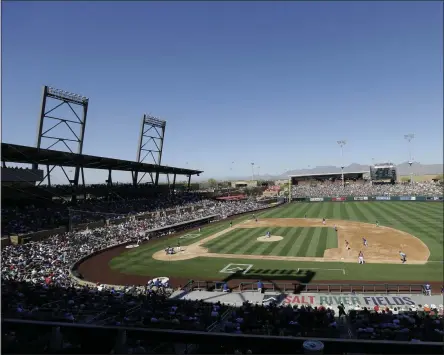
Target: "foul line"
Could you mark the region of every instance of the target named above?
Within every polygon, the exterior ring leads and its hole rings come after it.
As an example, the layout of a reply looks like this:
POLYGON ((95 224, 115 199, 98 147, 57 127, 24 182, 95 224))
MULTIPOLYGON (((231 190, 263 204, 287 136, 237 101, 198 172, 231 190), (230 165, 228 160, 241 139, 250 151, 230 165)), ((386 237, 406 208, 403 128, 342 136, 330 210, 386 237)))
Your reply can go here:
POLYGON ((298 268, 297 271, 298 273, 301 270, 318 270, 335 271, 342 271, 345 276, 346 274, 346 270, 344 269, 333 269, 317 268, 303 268, 305 269, 298 268))

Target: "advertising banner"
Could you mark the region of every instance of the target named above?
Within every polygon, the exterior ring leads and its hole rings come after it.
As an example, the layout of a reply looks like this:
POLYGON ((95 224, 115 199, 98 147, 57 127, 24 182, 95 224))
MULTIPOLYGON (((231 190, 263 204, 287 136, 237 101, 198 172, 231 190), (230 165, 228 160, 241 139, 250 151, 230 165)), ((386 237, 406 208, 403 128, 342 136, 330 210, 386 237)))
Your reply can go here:
POLYGON ((416 199, 415 195, 414 197, 413 195, 410 199, 411 201, 415 201, 416 199))
POLYGON ((443 197, 442 196, 438 197, 434 196, 436 197, 426 197, 426 200, 429 201, 443 201, 443 197))
POLYGON ((390 197, 388 196, 378 196, 377 195, 376 200, 381 201, 389 201, 390 199, 390 197))
POLYGON ((301 202, 306 201, 306 198, 292 198, 292 201, 301 202))
POLYGON ((335 202, 346 201, 346 197, 336 197, 331 199, 335 202))
POLYGON ((324 201, 324 198, 310 198, 310 202, 320 202, 324 201))
POLYGON ((363 196, 361 197, 354 197, 354 200, 357 201, 368 201, 368 197, 367 196, 363 196))
POLYGON ((409 201, 414 198, 411 198, 413 197, 408 196, 401 196, 400 195, 399 200, 404 201, 409 201))
POLYGON ((409 307, 422 304, 438 304, 442 303, 442 296, 428 296, 420 295, 400 294, 395 296, 391 295, 365 295, 361 294, 353 295, 335 295, 324 293, 305 293, 303 294, 285 294, 280 297, 281 305, 303 305, 308 304, 313 306, 328 305, 335 307, 342 303, 347 306, 354 306, 359 305, 362 307, 374 307, 375 305, 393 308, 394 307, 409 307))

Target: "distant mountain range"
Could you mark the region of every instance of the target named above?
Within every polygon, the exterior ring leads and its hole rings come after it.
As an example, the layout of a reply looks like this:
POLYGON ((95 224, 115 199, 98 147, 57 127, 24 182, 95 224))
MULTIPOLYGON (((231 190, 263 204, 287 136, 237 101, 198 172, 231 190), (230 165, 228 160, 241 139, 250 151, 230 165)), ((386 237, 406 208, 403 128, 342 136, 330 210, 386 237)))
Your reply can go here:
MULTIPOLYGON (((399 176, 409 175, 412 171, 416 175, 434 175, 443 174, 444 168, 444 164, 422 164, 415 161, 410 169, 408 162, 405 162, 400 164, 396 165, 397 171, 399 176)), ((259 176, 255 175, 255 179, 266 180, 270 180, 286 178, 290 175, 295 175, 331 173, 341 173, 341 167, 331 166, 319 166, 314 168, 306 169, 291 170, 279 175, 271 175, 267 174, 259 176)), ((363 165, 354 163, 344 168, 344 172, 362 172, 369 171, 369 165, 363 165)), ((246 177, 236 177, 226 178, 225 180, 251 180, 251 175, 246 177)))

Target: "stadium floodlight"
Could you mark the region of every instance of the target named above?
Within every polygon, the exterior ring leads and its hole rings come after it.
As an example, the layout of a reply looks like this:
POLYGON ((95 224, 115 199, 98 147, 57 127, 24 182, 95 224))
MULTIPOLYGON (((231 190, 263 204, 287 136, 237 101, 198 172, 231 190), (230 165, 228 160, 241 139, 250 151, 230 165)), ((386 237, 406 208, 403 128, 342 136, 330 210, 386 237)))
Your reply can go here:
POLYGON ((409 134, 404 135, 404 137, 407 141, 408 143, 409 159, 408 163, 410 168, 410 183, 413 184, 413 176, 412 167, 413 161, 411 149, 411 141, 414 139, 415 135, 411 133, 409 134))
POLYGON ((81 104, 88 102, 88 98, 82 95, 77 94, 49 86, 47 88, 47 94, 61 100, 66 100, 74 103, 81 104))
POLYGON ((160 128, 164 128, 166 125, 166 121, 160 119, 160 118, 153 116, 150 114, 145 114, 144 116, 144 120, 145 124, 150 124, 148 125, 154 126, 160 128))
POLYGON ((343 148, 346 143, 346 140, 338 140, 337 143, 340 146, 341 150, 341 176, 343 188, 345 185, 344 177, 344 173, 343 154, 343 148))
POLYGON ((254 164, 252 161, 251 165, 252 169, 252 181, 254 181, 254 164))

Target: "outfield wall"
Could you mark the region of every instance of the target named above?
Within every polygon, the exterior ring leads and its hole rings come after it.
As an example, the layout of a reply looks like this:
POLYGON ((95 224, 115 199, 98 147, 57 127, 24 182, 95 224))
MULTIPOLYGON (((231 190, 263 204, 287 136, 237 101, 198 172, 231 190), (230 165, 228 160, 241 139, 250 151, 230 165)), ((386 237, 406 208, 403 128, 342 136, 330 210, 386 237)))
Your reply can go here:
POLYGON ((367 201, 419 201, 440 202, 444 201, 444 196, 339 196, 337 197, 292 197, 292 202, 332 202, 367 201))

